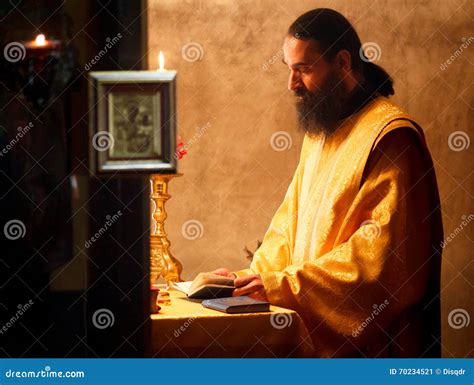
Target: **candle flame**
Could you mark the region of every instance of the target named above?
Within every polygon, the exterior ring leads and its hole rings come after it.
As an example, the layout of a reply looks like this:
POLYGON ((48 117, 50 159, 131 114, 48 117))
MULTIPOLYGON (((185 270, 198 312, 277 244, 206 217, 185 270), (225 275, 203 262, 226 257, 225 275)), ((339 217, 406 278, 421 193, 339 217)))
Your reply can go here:
POLYGON ((35 41, 36 45, 41 46, 47 45, 46 44, 46 39, 44 34, 40 34, 36 36, 35 41))
POLYGON ((165 70, 164 63, 165 65, 165 60, 164 55, 162 51, 160 51, 158 57, 159 65, 159 69, 160 71, 164 71, 165 70))

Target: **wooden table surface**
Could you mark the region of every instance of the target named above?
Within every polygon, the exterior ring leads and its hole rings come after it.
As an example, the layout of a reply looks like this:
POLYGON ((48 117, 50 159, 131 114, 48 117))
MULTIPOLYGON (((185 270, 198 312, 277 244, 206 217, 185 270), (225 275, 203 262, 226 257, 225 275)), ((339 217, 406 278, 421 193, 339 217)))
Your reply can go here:
POLYGON ((275 306, 271 306, 270 312, 235 314, 227 314, 203 307, 199 300, 190 300, 181 292, 170 289, 171 305, 162 306, 159 314, 151 314, 151 350, 149 355, 155 357, 187 357, 191 358, 204 357, 307 357, 311 356, 313 347, 309 335, 300 317, 295 311, 275 306))

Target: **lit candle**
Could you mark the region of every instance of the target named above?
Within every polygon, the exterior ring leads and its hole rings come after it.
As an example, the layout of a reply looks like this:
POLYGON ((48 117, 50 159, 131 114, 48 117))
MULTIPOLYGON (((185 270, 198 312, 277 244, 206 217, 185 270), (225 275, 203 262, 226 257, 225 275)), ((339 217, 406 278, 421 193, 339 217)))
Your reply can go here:
POLYGON ((58 60, 61 55, 62 42, 58 40, 48 40, 45 35, 40 33, 32 40, 21 42, 23 49, 22 48, 23 54, 22 60, 26 58, 26 63, 28 63, 30 73, 39 73, 44 70, 51 61, 52 60, 58 60))
POLYGON ((46 44, 46 39, 44 34, 40 34, 36 36, 35 43, 38 46, 45 46, 46 44))
POLYGON ((45 54, 57 51, 59 51, 61 46, 61 42, 57 40, 47 40, 44 34, 38 34, 34 40, 28 41, 23 43, 24 47, 31 52, 39 51, 37 53, 45 54))
POLYGON ((159 68, 156 70, 160 72, 165 72, 166 70, 164 66, 165 62, 165 60, 164 55, 162 51, 160 51, 158 56, 159 68))

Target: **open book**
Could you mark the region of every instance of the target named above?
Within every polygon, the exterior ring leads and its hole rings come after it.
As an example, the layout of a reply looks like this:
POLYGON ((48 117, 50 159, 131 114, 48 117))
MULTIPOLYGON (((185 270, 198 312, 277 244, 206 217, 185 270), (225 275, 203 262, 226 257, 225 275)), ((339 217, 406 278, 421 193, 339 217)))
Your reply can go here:
POLYGON ((199 273, 193 281, 179 282, 172 283, 172 287, 186 294, 190 298, 205 299, 227 297, 231 297, 232 293, 235 288, 234 283, 234 279, 211 273, 199 273))

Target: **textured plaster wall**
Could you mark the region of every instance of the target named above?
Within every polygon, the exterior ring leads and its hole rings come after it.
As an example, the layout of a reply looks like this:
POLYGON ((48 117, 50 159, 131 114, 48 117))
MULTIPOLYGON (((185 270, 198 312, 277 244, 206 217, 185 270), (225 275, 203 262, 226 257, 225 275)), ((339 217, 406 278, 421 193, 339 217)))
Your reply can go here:
POLYGON ((286 89, 287 70, 281 62, 281 44, 287 27, 300 14, 315 7, 329 7, 340 11, 354 24, 363 42, 376 42, 381 50, 380 63, 394 77, 396 93, 394 100, 407 109, 424 127, 435 163, 441 195, 446 236, 457 233, 445 246, 442 283, 444 356, 473 356, 474 320, 466 327, 449 326, 448 316, 455 309, 463 308, 470 318, 474 317, 473 289, 474 265, 473 261, 474 221, 462 227, 461 222, 474 213, 472 201, 474 188, 472 147, 465 148, 472 137, 474 38, 472 32, 473 3, 459 0, 439 1, 253 1, 210 0, 206 1, 150 0, 148 4, 148 61, 150 70, 156 68, 159 49, 165 52, 168 67, 178 70, 178 127, 184 143, 188 143, 188 152, 180 162, 180 171, 185 175, 171 183, 172 198, 167 205, 169 215, 167 228, 174 255, 184 263, 184 279, 192 279, 198 272, 224 266, 234 269, 245 268, 248 263, 242 250, 246 243, 262 237, 289 184, 298 159, 303 134, 297 130, 292 97, 286 89), (285 131, 284 136, 271 138, 277 131, 285 131), (454 140, 449 136, 456 131, 463 132, 454 140), (463 43, 468 46, 457 53, 463 43))

